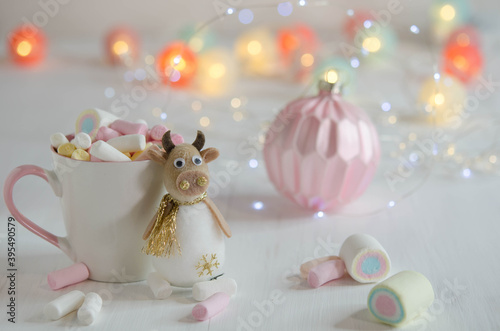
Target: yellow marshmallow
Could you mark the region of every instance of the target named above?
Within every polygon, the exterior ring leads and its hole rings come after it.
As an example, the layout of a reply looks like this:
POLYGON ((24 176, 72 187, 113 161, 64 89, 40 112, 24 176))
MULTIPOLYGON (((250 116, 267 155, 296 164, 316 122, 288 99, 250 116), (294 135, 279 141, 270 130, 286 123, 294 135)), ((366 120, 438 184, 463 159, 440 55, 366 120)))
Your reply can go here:
POLYGON ((90 156, 85 150, 81 149, 77 149, 72 153, 71 157, 72 159, 86 161, 90 161, 90 156))
POLYGON ((68 157, 71 157, 72 153, 76 150, 76 146, 73 144, 69 143, 65 143, 61 145, 60 145, 57 150, 58 154, 68 157))

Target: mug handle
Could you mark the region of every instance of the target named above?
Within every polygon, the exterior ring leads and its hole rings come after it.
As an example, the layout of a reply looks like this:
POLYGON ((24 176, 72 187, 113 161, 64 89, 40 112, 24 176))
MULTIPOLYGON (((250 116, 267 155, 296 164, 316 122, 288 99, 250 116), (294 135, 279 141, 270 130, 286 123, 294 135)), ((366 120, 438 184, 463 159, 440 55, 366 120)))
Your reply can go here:
POLYGON ((34 175, 46 180, 52 188, 56 196, 61 197, 62 195, 61 183, 54 172, 42 168, 34 165, 23 165, 12 170, 5 181, 3 194, 8 209, 17 221, 27 229, 60 249, 74 261, 74 255, 70 246, 66 238, 57 236, 37 225, 22 214, 15 205, 13 199, 13 189, 17 181, 23 177, 29 175, 34 175))

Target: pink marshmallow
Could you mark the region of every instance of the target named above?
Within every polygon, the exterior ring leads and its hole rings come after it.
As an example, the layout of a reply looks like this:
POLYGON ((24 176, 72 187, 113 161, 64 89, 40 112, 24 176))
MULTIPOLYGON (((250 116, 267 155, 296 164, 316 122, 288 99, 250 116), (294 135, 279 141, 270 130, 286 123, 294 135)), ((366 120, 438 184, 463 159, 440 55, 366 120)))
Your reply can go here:
POLYGON ((120 136, 121 134, 117 131, 105 126, 101 126, 103 127, 100 127, 96 135, 95 141, 99 140, 107 141, 110 139, 120 136))
POLYGON ((178 134, 174 134, 172 135, 171 136, 172 142, 176 145, 183 143, 184 143, 184 140, 182 136, 178 134))
POLYGON ((133 134, 141 134, 145 136, 147 135, 148 129, 147 125, 142 123, 136 123, 123 120, 117 120, 115 121, 109 125, 109 128, 115 130, 124 135, 133 134))
POLYGON ((152 127, 150 131, 149 130, 150 139, 154 141, 161 141, 163 136, 168 130, 169 129, 165 126, 161 124, 160 124, 152 127))
POLYGON ((310 269, 308 276, 308 282, 312 288, 316 288, 330 281, 343 277, 345 273, 345 265, 344 261, 340 260, 329 260, 310 269))
POLYGON ((196 320, 201 321, 207 320, 221 312, 226 308, 230 300, 230 296, 223 292, 217 292, 204 301, 198 304, 193 308, 192 313, 193 316, 196 320))
MULTIPOLYGON (((183 143, 184 143, 184 140, 182 136, 178 134, 174 134, 172 135, 171 136, 172 142, 176 145, 183 143)), ((159 140, 155 140, 149 141, 152 143, 157 145, 162 146, 162 142, 161 139, 159 140)))
POLYGON ((76 263, 69 267, 52 272, 48 274, 47 279, 49 285, 52 290, 57 290, 67 286, 75 284, 83 281, 89 278, 89 271, 87 267, 84 263, 76 263))

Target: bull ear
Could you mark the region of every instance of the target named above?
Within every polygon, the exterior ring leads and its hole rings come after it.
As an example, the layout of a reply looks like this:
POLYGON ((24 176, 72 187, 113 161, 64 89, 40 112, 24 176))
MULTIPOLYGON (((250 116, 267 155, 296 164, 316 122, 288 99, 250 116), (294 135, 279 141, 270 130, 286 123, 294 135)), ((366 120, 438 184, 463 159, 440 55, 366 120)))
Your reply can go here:
POLYGON ((167 159, 167 153, 164 152, 160 150, 160 151, 153 149, 149 149, 147 152, 150 159, 158 163, 162 164, 162 165, 166 163, 167 159))
POLYGON ((206 163, 208 163, 218 158, 220 154, 218 150, 215 148, 208 148, 200 152, 201 155, 203 159, 206 163))

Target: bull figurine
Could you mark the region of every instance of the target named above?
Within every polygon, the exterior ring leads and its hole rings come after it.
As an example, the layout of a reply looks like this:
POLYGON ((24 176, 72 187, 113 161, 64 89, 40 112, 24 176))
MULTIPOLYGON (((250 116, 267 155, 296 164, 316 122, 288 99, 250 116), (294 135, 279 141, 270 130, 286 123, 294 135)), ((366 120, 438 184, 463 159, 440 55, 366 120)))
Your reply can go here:
POLYGON ((201 130, 197 132, 196 140, 191 144, 184 143, 176 145, 172 142, 170 130, 161 138, 164 151, 152 150, 148 152, 151 159, 163 166, 163 183, 168 193, 163 198, 157 212, 147 227, 143 237, 147 242, 143 249, 146 254, 155 256, 152 263, 156 270, 170 285, 180 287, 191 287, 197 283, 215 279, 221 275, 225 257, 224 235, 231 237, 230 228, 216 206, 206 193, 210 180, 207 164, 219 157, 219 151, 215 148, 207 148, 202 151, 205 141, 205 137, 201 130))

